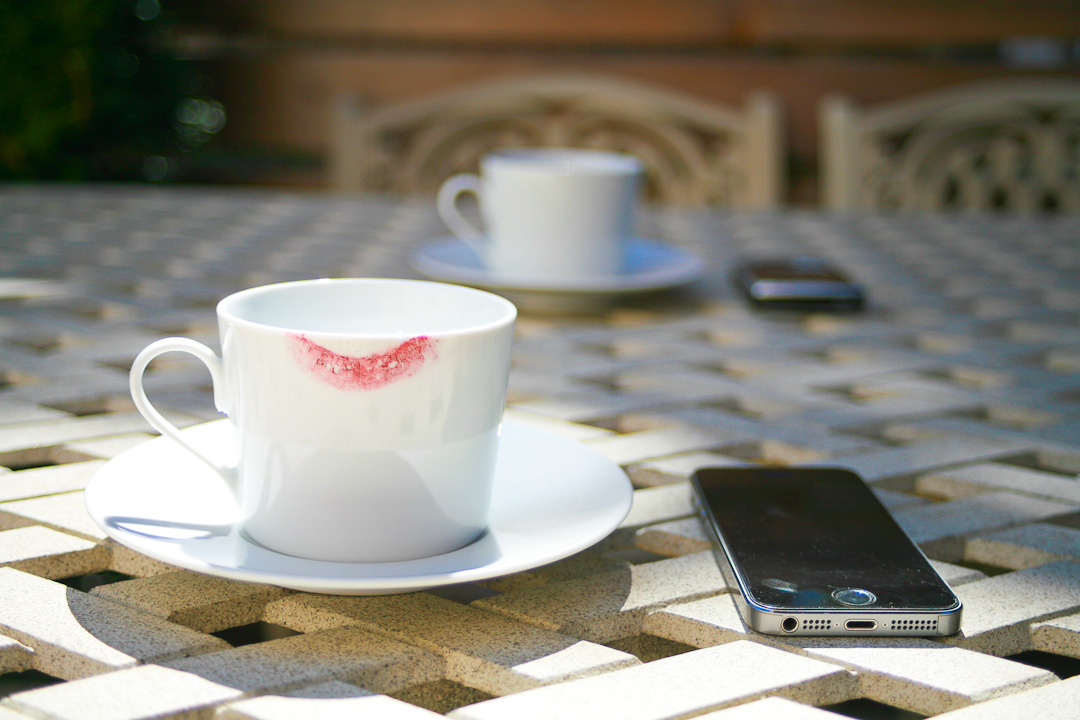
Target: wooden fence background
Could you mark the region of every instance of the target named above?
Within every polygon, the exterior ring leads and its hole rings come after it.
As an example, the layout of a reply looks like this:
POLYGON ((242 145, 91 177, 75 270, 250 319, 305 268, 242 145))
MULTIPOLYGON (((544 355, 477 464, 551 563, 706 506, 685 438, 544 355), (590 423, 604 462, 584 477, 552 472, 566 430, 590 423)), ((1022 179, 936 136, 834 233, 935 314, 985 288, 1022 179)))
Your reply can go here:
POLYGON ((330 110, 335 95, 350 91, 376 107, 496 77, 541 72, 594 71, 654 84, 723 103, 741 103, 749 92, 766 88, 779 97, 786 117, 789 148, 789 202, 813 205, 817 200, 817 106, 822 97, 838 92, 869 104, 978 79, 1008 77, 1080 77, 1080 3, 1075 0, 181 0, 189 21, 172 41, 204 68, 212 95, 224 103, 229 120, 217 143, 223 160, 206 171, 216 180, 324 188, 323 158, 329 138, 330 110))

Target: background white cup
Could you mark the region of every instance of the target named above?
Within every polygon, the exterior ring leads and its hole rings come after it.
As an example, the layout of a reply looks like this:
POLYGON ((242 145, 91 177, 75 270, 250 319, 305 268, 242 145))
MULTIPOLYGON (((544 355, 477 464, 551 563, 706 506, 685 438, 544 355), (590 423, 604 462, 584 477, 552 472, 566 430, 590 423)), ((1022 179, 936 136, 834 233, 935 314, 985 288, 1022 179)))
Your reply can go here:
POLYGON ((501 279, 539 281, 573 277, 611 276, 623 270, 625 246, 633 230, 635 204, 643 173, 643 164, 635 156, 608 152, 557 148, 505 149, 483 156, 480 176, 466 173, 452 176, 440 187, 436 207, 447 226, 477 253, 487 270, 501 279), (477 194, 485 233, 475 227, 458 211, 458 196, 466 192, 477 194))
POLYGON ((232 487, 242 511, 243 529, 250 539, 274 551, 310 559, 350 562, 402 561, 446 553, 471 543, 486 529, 500 424, 505 401, 516 308, 502 297, 460 286, 407 280, 342 279, 293 282, 248 289, 227 297, 217 307, 223 357, 190 338, 167 338, 151 344, 138 355, 131 370, 131 390, 136 406, 153 427, 205 460, 232 487), (216 404, 235 428, 239 451, 236 466, 203 456, 149 403, 143 385, 144 370, 154 357, 169 351, 190 352, 207 365, 213 379, 216 404))

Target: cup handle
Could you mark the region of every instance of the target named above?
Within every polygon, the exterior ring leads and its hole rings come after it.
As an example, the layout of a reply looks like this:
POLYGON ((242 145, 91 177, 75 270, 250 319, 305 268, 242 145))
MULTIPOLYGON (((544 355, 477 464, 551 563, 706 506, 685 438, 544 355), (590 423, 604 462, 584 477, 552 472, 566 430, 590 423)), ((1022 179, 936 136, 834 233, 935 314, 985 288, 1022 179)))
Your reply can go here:
POLYGON ((191 445, 174 425, 165 418, 149 401, 143 385, 143 375, 150 362, 159 355, 169 352, 183 352, 193 355, 202 362, 210 372, 213 385, 215 406, 219 412, 227 412, 227 391, 221 359, 208 347, 202 343, 187 338, 173 337, 155 341, 142 350, 134 360, 129 377, 130 392, 137 409, 153 428, 179 445, 204 462, 222 478, 235 497, 238 497, 238 475, 237 468, 222 464, 208 457, 191 445))
POLYGON ((457 200, 459 195, 466 192, 471 192, 479 198, 482 194, 480 177, 470 173, 462 173, 449 177, 441 186, 437 195, 437 209, 442 219, 452 232, 474 251, 482 261, 485 257, 486 245, 483 233, 464 217, 457 208, 457 200))

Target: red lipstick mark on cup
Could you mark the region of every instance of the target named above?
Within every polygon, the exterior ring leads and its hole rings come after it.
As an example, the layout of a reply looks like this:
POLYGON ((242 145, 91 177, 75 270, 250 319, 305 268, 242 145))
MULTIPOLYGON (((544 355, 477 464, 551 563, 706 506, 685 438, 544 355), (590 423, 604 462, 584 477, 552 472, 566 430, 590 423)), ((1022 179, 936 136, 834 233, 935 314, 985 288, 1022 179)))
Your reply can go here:
POLYGON ((437 357, 437 341, 427 336, 414 337, 385 352, 356 357, 336 353, 310 340, 302 335, 289 335, 294 356, 301 366, 323 382, 343 390, 375 390, 416 374, 427 361, 437 357))

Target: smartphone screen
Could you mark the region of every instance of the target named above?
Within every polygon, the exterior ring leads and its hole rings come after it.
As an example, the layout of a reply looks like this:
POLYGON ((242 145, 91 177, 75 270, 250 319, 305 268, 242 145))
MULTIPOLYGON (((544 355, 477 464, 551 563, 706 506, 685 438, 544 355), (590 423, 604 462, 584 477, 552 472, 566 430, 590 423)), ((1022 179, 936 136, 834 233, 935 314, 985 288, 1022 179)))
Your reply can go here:
POLYGON ((823 615, 817 629, 884 633, 895 630, 929 631, 921 634, 949 634, 958 628, 959 600, 859 476, 841 468, 746 468, 702 468, 693 475, 693 483, 703 514, 732 569, 747 606, 754 611, 759 626, 771 613, 778 622, 764 623, 787 632, 810 628, 798 614, 810 612, 823 615), (937 622, 939 614, 958 613, 942 623, 937 622))

